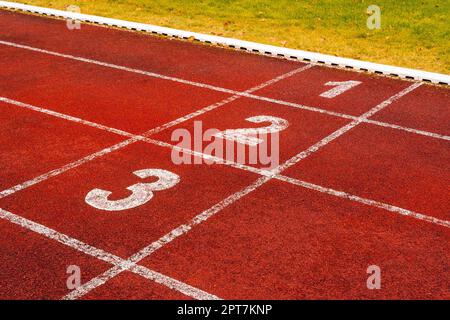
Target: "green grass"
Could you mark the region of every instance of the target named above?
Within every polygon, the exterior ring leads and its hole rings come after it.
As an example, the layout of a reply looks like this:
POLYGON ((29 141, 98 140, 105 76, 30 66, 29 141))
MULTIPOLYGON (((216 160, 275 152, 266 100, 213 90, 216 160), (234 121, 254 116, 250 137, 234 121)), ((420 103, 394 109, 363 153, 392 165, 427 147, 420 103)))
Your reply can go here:
POLYGON ((224 36, 299 49, 400 66, 444 73, 450 73, 450 1, 434 0, 391 0, 383 1, 369 0, 321 0, 311 1, 289 0, 136 0, 105 0, 87 1, 65 0, 31 0, 24 3, 61 9, 65 9, 70 4, 78 5, 83 13, 99 15, 224 36), (366 27, 367 7, 374 3, 382 8, 382 24, 380 30, 370 30, 366 27))

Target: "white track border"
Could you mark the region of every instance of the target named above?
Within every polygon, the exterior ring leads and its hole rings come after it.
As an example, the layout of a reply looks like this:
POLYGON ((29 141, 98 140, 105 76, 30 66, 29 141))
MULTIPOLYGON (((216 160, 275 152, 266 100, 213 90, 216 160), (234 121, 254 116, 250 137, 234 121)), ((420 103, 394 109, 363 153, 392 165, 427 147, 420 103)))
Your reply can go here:
POLYGON ((298 60, 306 61, 318 64, 322 64, 356 70, 399 77, 405 79, 417 80, 439 84, 450 85, 450 75, 441 74, 406 68, 392 66, 322 54, 300 50, 292 49, 223 37, 204 34, 181 30, 134 22, 66 11, 47 8, 6 1, 0 1, 0 8, 4 8, 57 17, 82 21, 87 23, 91 23, 123 28, 177 38, 186 39, 193 39, 202 42, 224 46, 246 51, 298 60))

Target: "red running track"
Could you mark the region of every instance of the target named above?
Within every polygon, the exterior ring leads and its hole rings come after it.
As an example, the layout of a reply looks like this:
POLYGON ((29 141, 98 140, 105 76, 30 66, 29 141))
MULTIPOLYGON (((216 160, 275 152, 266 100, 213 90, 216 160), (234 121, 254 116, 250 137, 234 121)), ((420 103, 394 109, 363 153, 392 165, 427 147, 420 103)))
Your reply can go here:
POLYGON ((450 153, 450 92, 448 88, 318 66, 85 24, 78 30, 68 30, 64 21, 0 10, 0 206, 1 243, 0 262, 0 299, 193 299, 210 298, 241 299, 449 299, 450 200, 448 192, 450 153), (200 120, 204 130, 214 128, 221 130, 260 127, 246 119, 260 115, 280 118, 290 124, 279 133, 281 174, 269 177, 260 164, 174 164, 172 156, 172 131, 181 128, 193 133, 195 122, 200 120), (111 191, 110 200, 119 200, 134 195, 126 188, 139 182, 154 183, 156 177, 138 178, 133 172, 144 169, 164 169, 179 180, 160 185, 147 202, 116 212, 90 206, 85 196, 94 188, 111 191), (73 291, 67 287, 67 267, 73 265, 81 267, 81 287, 73 291), (381 268, 381 288, 369 290, 367 268, 373 264, 381 268), (355 87, 330 95, 328 82, 358 81, 355 87), (129 260, 136 264, 121 272, 114 267, 129 260))

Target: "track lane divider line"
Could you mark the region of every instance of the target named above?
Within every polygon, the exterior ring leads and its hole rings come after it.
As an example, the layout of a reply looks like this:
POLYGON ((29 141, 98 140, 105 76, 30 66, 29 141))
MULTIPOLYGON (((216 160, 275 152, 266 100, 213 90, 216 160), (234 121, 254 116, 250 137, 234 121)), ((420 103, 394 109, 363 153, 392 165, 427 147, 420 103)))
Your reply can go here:
MULTIPOLYGON (((266 97, 253 94, 252 93, 266 86, 257 86, 255 90, 250 89, 246 91, 242 92, 201 83, 162 75, 154 73, 99 61, 60 53, 38 48, 32 47, 11 42, 0 40, 0 44, 47 54, 69 59, 96 64, 101 66, 144 75, 161 79, 178 82, 190 85, 227 93, 248 98, 291 107, 341 118, 353 120, 357 120, 359 117, 323 109, 317 107, 304 105, 266 97)), ((439 134, 388 123, 366 119, 364 122, 379 126, 386 127, 439 139, 450 140, 449 136, 439 134)), ((166 128, 160 128, 159 131, 155 129, 155 133, 163 130, 166 128)), ((235 100, 236 98, 229 97, 230 102, 235 100)), ((211 110, 215 109, 214 105, 210 106, 211 110)), ((223 102, 218 102, 219 107, 223 102)), ((309 64, 305 66, 313 66, 315 65, 309 64)), ((299 73, 294 70, 294 74, 299 73)))
MULTIPOLYGON (((284 101, 260 96, 245 92, 238 91, 207 84, 164 75, 142 70, 91 59, 87 58, 70 55, 48 50, 6 41, 0 39, 0 44, 7 46, 23 49, 67 59, 88 63, 100 66, 123 71, 160 79, 170 81, 176 82, 188 85, 225 93, 233 95, 237 95, 262 101, 270 102, 276 104, 288 106, 301 109, 330 115, 347 119, 352 119, 356 117, 352 116, 315 107, 308 106, 284 101)), ((312 66, 312 64, 307 64, 312 66)))

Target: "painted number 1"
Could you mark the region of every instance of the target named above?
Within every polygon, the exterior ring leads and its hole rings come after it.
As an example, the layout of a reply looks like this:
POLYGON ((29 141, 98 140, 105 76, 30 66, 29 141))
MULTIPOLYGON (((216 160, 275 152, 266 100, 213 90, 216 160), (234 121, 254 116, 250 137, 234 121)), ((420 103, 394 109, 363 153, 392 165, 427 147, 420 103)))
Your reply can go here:
POLYGON ((321 97, 331 99, 361 84, 361 82, 359 81, 349 80, 351 81, 337 82, 328 82, 324 84, 327 86, 334 86, 334 88, 325 92, 320 95, 321 97))
POLYGON ((179 176, 171 172, 160 169, 146 169, 133 172, 133 174, 142 179, 145 179, 151 177, 157 177, 158 181, 151 183, 138 183, 125 188, 133 193, 126 198, 118 200, 107 200, 111 193, 112 192, 100 189, 93 189, 86 195, 85 199, 86 203, 95 208, 107 211, 121 211, 131 209, 143 205, 152 199, 154 195, 153 192, 169 189, 176 185, 180 180, 179 176))

